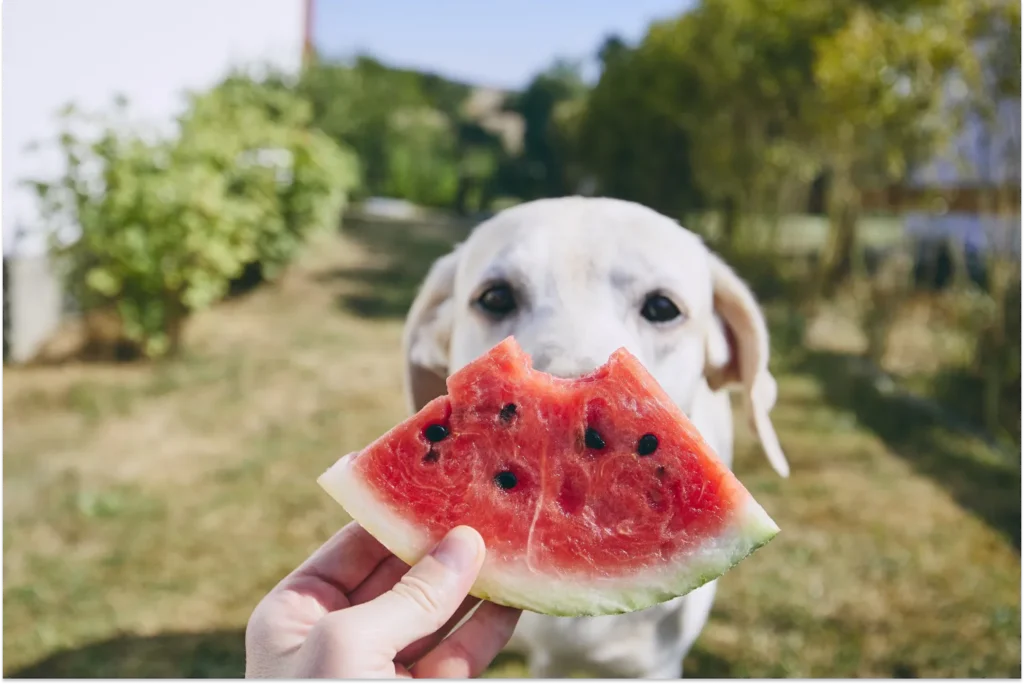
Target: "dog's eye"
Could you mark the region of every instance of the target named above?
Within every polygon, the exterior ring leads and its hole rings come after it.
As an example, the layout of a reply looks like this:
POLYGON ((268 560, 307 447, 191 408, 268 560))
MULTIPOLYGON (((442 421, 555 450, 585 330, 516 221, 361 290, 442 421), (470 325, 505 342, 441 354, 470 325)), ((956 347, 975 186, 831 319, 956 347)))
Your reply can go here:
POLYGON ((654 323, 672 321, 681 315, 679 308, 669 299, 664 295, 656 293, 651 293, 645 300, 641 310, 641 315, 649 321, 654 323))
POLYGON ((483 292, 477 300, 478 306, 486 312, 497 317, 505 317, 516 309, 517 305, 514 293, 510 285, 506 283, 496 283, 483 292))

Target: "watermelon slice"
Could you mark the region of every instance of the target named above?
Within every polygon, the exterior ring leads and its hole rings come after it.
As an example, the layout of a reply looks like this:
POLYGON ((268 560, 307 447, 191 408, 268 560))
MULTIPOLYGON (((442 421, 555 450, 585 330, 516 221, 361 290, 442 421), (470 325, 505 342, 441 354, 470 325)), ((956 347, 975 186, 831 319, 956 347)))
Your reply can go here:
POLYGON ((360 452, 343 457, 319 478, 320 485, 391 552, 412 565, 456 525, 470 525, 480 532, 488 548, 486 563, 471 593, 481 599, 551 615, 594 616, 638 610, 680 596, 716 578, 778 534, 778 527, 698 434, 696 429, 634 356, 620 348, 603 367, 575 380, 560 379, 533 369, 528 355, 509 337, 487 353, 447 378, 448 396, 440 396, 360 452))

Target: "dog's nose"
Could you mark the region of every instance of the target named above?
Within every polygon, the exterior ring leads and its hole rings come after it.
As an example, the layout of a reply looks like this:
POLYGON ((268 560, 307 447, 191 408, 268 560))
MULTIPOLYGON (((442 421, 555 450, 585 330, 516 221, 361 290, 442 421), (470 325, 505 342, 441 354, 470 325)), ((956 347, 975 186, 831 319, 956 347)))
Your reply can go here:
POLYGON ((590 356, 574 357, 562 351, 556 352, 549 350, 543 349, 533 355, 533 364, 534 368, 560 378, 569 379, 577 378, 593 371, 607 360, 598 360, 590 356))

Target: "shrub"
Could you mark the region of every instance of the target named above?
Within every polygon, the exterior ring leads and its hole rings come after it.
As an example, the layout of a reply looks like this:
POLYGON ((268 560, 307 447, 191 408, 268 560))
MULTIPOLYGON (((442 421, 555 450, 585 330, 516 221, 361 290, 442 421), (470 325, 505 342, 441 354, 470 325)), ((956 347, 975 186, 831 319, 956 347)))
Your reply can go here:
POLYGON ((312 231, 334 226, 357 174, 355 157, 322 134, 308 128, 308 107, 282 85, 263 84, 235 75, 207 93, 192 95, 173 135, 148 133, 128 123, 126 102, 119 102, 112 116, 83 116, 69 106, 57 144, 66 167, 62 176, 52 181, 34 182, 42 214, 51 231, 53 252, 67 287, 85 311, 114 308, 124 333, 146 356, 156 357, 177 351, 186 316, 219 300, 248 264, 259 263, 268 275, 280 271, 312 231))
POLYGON ((212 91, 192 96, 189 109, 181 120, 181 145, 194 145, 205 155, 219 155, 223 172, 231 181, 234 191, 250 197, 266 209, 257 241, 257 260, 265 277, 274 278, 294 257, 296 252, 313 232, 336 228, 349 192, 359 181, 357 158, 311 124, 312 111, 308 102, 294 93, 289 84, 274 76, 260 82, 241 73, 231 75, 212 91))

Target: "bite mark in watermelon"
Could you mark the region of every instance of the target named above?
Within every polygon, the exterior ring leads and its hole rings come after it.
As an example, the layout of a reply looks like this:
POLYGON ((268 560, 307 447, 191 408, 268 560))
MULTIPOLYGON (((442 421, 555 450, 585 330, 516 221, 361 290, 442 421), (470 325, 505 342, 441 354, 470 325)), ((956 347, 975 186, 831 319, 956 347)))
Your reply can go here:
POLYGON ((561 379, 533 369, 530 357, 510 337, 447 379, 448 395, 439 397, 361 451, 342 458, 319 478, 319 484, 377 539, 408 564, 417 562, 451 529, 461 524, 474 527, 487 543, 487 561, 471 593, 481 599, 552 615, 579 616, 614 614, 642 609, 687 593, 716 578, 778 534, 778 527, 727 467, 718 460, 696 429, 636 358, 623 348, 615 352, 604 366, 579 379, 561 379))

